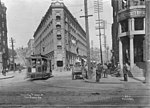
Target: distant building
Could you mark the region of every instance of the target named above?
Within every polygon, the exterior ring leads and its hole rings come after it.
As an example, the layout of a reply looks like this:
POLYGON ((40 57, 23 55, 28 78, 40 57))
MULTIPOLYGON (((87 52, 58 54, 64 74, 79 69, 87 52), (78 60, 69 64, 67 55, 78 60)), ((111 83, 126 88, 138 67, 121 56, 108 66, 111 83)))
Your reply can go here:
POLYGON ((29 56, 34 55, 34 39, 30 39, 28 42, 28 46, 27 50, 28 48, 26 56, 29 56))
POLYGON ((134 76, 138 76, 140 73, 140 77, 143 74, 141 70, 144 69, 145 53, 145 49, 144 44, 145 38, 145 0, 112 0, 113 14, 112 34, 112 38, 113 42, 112 41, 113 54, 115 58, 115 63, 120 62, 121 67, 123 67, 123 63, 127 63, 130 64, 131 74, 134 76))
POLYGON ((6 69, 7 68, 8 60, 9 56, 8 58, 8 51, 7 36, 7 29, 6 14, 6 9, 7 9, 4 4, 0 1, 0 65, 4 68, 2 69, 6 69))
POLYGON ((65 3, 56 2, 54 3, 52 3, 45 15, 42 19, 34 35, 35 44, 34 42, 35 48, 35 54, 40 54, 48 56, 51 59, 54 69, 58 69, 62 70, 71 65, 74 64, 75 60, 79 57, 85 57, 85 59, 87 55, 87 51, 86 34, 85 32, 78 22, 73 16, 64 4, 65 3))

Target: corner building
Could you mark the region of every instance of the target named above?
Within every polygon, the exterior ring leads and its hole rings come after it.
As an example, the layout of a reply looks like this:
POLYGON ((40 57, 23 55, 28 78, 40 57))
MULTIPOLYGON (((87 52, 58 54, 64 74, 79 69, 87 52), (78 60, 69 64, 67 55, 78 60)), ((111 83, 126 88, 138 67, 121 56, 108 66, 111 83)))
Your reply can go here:
POLYGON ((144 71, 145 51, 145 9, 145 0, 112 0, 113 14, 112 34, 112 38, 113 42, 112 46, 114 53, 114 55, 116 62, 119 62, 121 66, 122 69, 123 67, 123 63, 128 63, 130 66, 131 71, 130 76, 135 76, 135 77, 144 75, 144 71))
POLYGON ((5 7, 4 2, 3 4, 0 0, 0 66, 1 64, 0 68, 5 70, 7 68, 8 64, 8 57, 9 59, 8 54, 8 49, 7 34, 7 25, 6 16, 6 12, 7 8, 5 7))
POLYGON ((85 34, 85 32, 78 22, 73 16, 64 4, 65 3, 55 2, 53 3, 52 3, 45 15, 42 19, 34 35, 34 40, 35 54, 40 54, 48 56, 51 60, 53 69, 58 70, 64 70, 74 64, 75 60, 80 57, 82 57, 86 58, 87 54, 86 32, 85 34))

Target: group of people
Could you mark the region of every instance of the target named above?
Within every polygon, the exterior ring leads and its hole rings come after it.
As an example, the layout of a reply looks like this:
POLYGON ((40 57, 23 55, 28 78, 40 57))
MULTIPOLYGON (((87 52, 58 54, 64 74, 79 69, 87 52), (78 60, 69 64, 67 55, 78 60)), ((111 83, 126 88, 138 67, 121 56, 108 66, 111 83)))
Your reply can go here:
MULTIPOLYGON (((111 73, 108 71, 111 71, 110 67, 105 63, 104 65, 100 63, 98 65, 97 63, 96 72, 96 82, 99 82, 103 75, 104 78, 107 78, 108 74, 109 73, 111 73)), ((124 81, 128 81, 128 73, 130 70, 130 66, 126 63, 124 63, 123 66, 123 71, 122 69, 123 73, 124 81)), ((121 68, 118 62, 118 65, 114 71, 116 71, 118 76, 121 76, 121 72, 120 74, 121 71, 121 68)))
POLYGON ((96 72, 96 82, 100 82, 99 81, 103 75, 104 78, 107 78, 108 74, 108 67, 106 63, 103 65, 100 63, 98 65, 97 63, 96 72))

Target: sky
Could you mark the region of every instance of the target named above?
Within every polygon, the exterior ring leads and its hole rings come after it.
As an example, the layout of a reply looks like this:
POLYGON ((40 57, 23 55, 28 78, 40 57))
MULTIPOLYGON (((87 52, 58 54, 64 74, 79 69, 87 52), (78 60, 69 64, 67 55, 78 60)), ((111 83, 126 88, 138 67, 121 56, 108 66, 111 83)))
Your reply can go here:
MULTIPOLYGON (((48 9, 51 4, 52 0, 1 0, 5 5, 7 8, 7 13, 6 11, 7 17, 7 24, 8 34, 7 32, 8 38, 8 45, 10 48, 10 39, 11 37, 14 38, 15 42, 15 48, 23 47, 27 47, 27 42, 28 44, 29 39, 33 38, 33 35, 37 28, 43 16, 44 16, 48 9)), ((97 14, 95 13, 94 12, 94 0, 88 0, 88 14, 90 15, 94 15, 91 17, 89 17, 89 26, 90 42, 90 44, 92 39, 93 41, 93 47, 98 47, 98 49, 100 45, 99 42, 99 36, 95 36, 98 35, 98 30, 95 29, 96 25, 97 26, 96 22, 97 18, 97 14)), ((85 31, 85 19, 79 17, 84 15, 84 0, 63 0, 64 3, 73 15, 78 21, 85 31)), ((100 13, 100 17, 105 20, 106 20, 107 24, 107 26, 105 30, 105 33, 107 37, 107 44, 111 49, 111 43, 112 45, 111 38, 111 26, 113 18, 111 3, 111 0, 103 0, 103 12, 100 13)), ((102 44, 104 44, 104 41, 102 36, 102 44)))

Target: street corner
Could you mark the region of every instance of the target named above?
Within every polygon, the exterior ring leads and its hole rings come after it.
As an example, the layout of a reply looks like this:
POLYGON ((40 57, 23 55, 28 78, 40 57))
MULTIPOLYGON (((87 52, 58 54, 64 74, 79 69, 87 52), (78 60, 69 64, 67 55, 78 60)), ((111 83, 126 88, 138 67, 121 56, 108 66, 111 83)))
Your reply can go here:
POLYGON ((99 82, 96 82, 96 78, 94 77, 93 77, 90 79, 84 79, 84 82, 89 83, 102 84, 123 84, 124 82, 122 78, 120 77, 112 77, 109 75, 106 77, 104 77, 100 78, 99 82))

